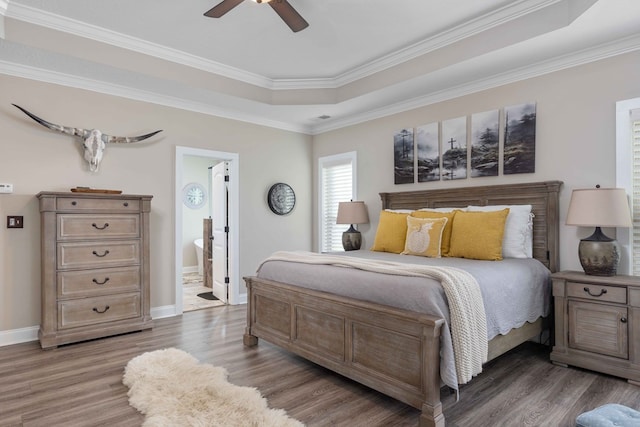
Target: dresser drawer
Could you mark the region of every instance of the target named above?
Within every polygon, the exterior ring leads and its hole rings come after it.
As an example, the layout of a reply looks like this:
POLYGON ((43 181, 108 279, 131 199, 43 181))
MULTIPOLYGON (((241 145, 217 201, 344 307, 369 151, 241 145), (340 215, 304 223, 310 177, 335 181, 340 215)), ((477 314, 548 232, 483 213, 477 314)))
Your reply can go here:
POLYGON ((65 242, 57 244, 57 269, 63 269, 88 268, 100 268, 112 266, 119 266, 136 265, 140 263, 140 242, 137 240, 128 240, 126 241, 118 241, 102 242, 98 241, 82 242, 65 242))
POLYGON ((56 209, 59 211, 75 211, 79 212, 86 211, 98 211, 121 212, 136 212, 140 210, 140 201, 135 199, 119 199, 76 197, 58 197, 56 200, 56 209))
POLYGON ((136 214, 106 215, 76 214, 59 214, 57 217, 57 236, 59 240, 88 239, 113 238, 135 238, 139 237, 140 231, 140 216, 136 214))
POLYGON ((567 296, 570 297, 581 298, 606 302, 610 302, 623 304, 627 304, 627 291, 626 287, 621 287, 574 282, 567 282, 567 296))
POLYGON ((140 268, 137 266, 130 267, 69 271, 57 272, 57 292, 58 298, 64 299, 94 296, 127 292, 135 292, 140 291, 141 285, 140 268))
POLYGON ((141 315, 140 293, 128 293, 115 295, 90 298, 85 298, 58 302, 58 329, 65 329, 126 319, 138 317, 141 315))

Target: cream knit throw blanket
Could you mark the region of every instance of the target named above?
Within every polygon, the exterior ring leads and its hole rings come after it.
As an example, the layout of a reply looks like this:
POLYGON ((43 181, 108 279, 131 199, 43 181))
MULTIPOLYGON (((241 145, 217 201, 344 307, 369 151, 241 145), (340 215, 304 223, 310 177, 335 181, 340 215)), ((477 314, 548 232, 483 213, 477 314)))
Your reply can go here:
POLYGON ((440 281, 448 301, 450 316, 450 331, 452 338, 458 383, 465 384, 482 371, 482 365, 487 361, 488 349, 486 318, 481 292, 475 278, 465 271, 457 268, 416 265, 377 260, 370 260, 344 256, 323 254, 299 251, 294 252, 278 251, 262 262, 273 261, 285 261, 312 264, 327 264, 358 269, 385 274, 432 278, 440 281))

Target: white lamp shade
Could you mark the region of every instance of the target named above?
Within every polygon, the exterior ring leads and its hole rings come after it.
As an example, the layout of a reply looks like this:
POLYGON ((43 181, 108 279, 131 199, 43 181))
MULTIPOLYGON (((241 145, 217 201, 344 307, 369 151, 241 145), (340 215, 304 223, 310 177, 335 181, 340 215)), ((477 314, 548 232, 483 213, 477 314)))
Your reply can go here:
POLYGON ((369 222, 368 213, 365 205, 363 201, 352 201, 348 202, 339 202, 336 224, 363 224, 369 222))
POLYGON ((632 223, 627 196, 625 190, 621 188, 597 188, 593 189, 579 189, 573 190, 566 221, 566 225, 582 226, 605 227, 631 227, 632 223))

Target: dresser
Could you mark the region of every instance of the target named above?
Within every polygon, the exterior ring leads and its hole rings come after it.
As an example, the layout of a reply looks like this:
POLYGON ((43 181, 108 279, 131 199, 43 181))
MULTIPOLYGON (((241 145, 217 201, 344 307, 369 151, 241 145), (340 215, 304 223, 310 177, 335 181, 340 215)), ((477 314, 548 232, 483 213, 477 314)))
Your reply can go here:
POLYGON ((149 274, 149 215, 152 196, 142 195, 119 195, 96 193, 80 193, 42 192, 38 194, 41 218, 41 323, 38 335, 42 349, 80 341, 151 328, 149 274))
POLYGON ((640 277, 619 275, 608 277, 586 275, 582 272, 564 271, 552 274, 555 321, 555 344, 550 356, 552 362, 565 366, 571 365, 625 378, 631 383, 640 385, 640 277))

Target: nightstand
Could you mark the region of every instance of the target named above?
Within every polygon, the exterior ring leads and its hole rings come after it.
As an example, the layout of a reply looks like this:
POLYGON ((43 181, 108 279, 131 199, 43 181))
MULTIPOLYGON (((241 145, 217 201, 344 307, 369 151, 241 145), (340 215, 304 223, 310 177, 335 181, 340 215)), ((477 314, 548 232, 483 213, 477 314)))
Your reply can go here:
POLYGON ((550 358, 553 363, 564 366, 572 365, 624 378, 636 385, 640 385, 640 277, 619 275, 608 277, 586 275, 582 272, 570 271, 564 271, 552 274, 555 317, 555 343, 550 358))

